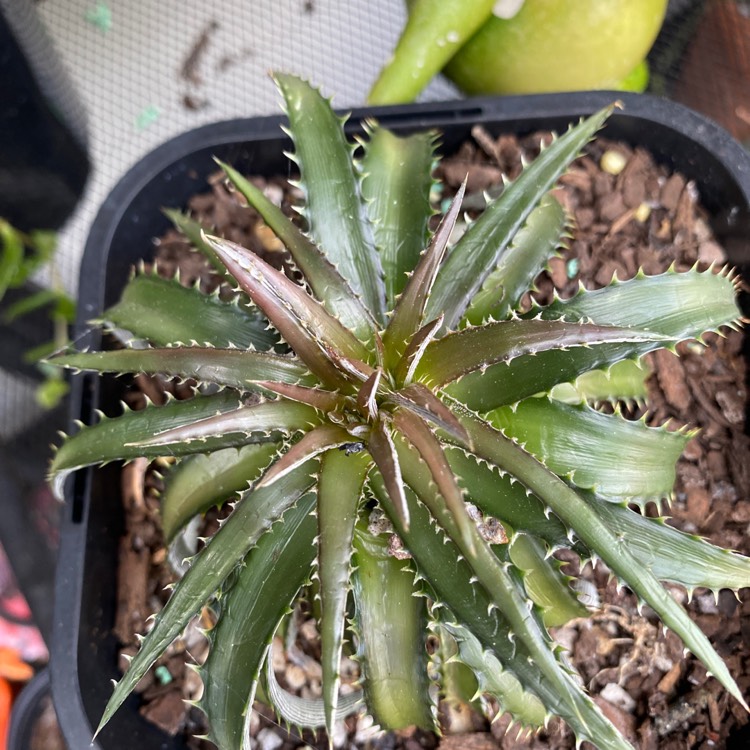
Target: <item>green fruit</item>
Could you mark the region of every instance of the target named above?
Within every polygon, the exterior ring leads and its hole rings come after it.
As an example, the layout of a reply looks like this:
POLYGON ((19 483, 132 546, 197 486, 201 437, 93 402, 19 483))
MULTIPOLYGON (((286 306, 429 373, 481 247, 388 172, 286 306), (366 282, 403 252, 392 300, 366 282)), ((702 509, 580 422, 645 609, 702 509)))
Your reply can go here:
POLYGON ((618 88, 647 54, 661 26, 668 0, 526 0, 520 10, 509 20, 493 16, 455 55, 444 69, 445 74, 468 94, 508 93, 534 93, 571 90, 618 88))

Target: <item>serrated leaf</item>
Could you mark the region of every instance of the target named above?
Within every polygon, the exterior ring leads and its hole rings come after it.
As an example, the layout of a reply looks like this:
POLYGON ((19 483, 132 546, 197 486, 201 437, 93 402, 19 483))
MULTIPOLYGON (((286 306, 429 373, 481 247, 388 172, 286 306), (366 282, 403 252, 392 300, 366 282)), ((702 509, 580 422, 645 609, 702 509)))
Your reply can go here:
POLYGON ((311 462, 283 478, 273 485, 247 493, 209 543, 198 555, 183 577, 175 587, 166 605, 156 617, 153 625, 107 703, 97 733, 103 728, 152 664, 179 634, 186 625, 278 518, 304 495, 314 483, 313 473, 317 462, 311 462))
POLYGON ((403 354, 409 342, 422 326, 424 313, 439 267, 443 259, 452 232, 456 223, 465 191, 466 181, 464 181, 453 200, 449 209, 443 217, 433 235, 428 246, 408 280, 405 288, 397 303, 383 336, 383 340, 388 364, 392 367, 396 365, 403 354))
POLYGON ((439 398, 421 383, 413 383, 393 393, 388 394, 386 399, 410 411, 425 421, 430 422, 461 443, 465 443, 468 437, 463 427, 453 414, 451 410, 442 403, 439 398))
POLYGON ((275 80, 284 98, 295 148, 294 159, 300 169, 302 186, 305 191, 308 229, 311 236, 355 292, 359 294, 379 325, 384 324, 385 296, 382 270, 374 242, 372 231, 360 193, 359 182, 351 160, 352 149, 344 134, 341 121, 333 112, 328 101, 307 83, 293 76, 276 74, 275 80))
MULTIPOLYGON (((324 726, 326 721, 324 703, 322 699, 301 697, 283 689, 276 678, 271 661, 267 659, 266 668, 266 685, 268 698, 279 717, 290 725, 315 729, 324 726)), ((363 705, 364 692, 360 689, 338 697, 337 708, 335 720, 340 720, 352 713, 359 710, 363 705)), ((333 741, 329 735, 329 746, 333 741)))
POLYGON ((337 713, 340 679, 340 663, 344 639, 344 629, 350 578, 353 537, 365 478, 373 460, 367 452, 349 455, 339 450, 330 450, 323 455, 318 486, 318 573, 320 581, 321 612, 320 621, 322 685, 325 713, 325 725, 330 738, 333 734, 333 725, 337 713))
POLYGON ((326 413, 332 412, 337 410, 342 411, 349 402, 339 393, 318 388, 314 388, 280 382, 277 378, 276 382, 260 380, 254 384, 275 394, 280 395, 287 399, 306 404, 326 413))
POLYGON ((375 124, 370 126, 367 139, 363 143, 361 190, 373 228, 375 242, 383 266, 387 309, 393 309, 396 299, 406 284, 407 274, 414 269, 427 240, 429 218, 432 214, 429 197, 433 182, 431 174, 434 161, 435 133, 426 132, 400 137, 375 124))
POLYGON ((181 231, 194 247, 197 250, 209 261, 212 266, 220 275, 226 279, 230 278, 225 267, 216 255, 210 245, 204 240, 203 233, 210 233, 213 227, 202 224, 179 210, 178 209, 163 209, 163 213, 169 218, 177 229, 181 231))
POLYGON ((627 359, 616 363, 606 370, 593 370, 581 375, 572 383, 561 383, 551 389, 549 396, 561 402, 575 404, 584 401, 591 402, 644 401, 648 394, 646 380, 650 373, 650 367, 644 362, 627 359))
POLYGON ((72 369, 105 372, 163 374, 172 377, 191 378, 203 383, 215 383, 242 391, 249 390, 254 382, 271 379, 290 384, 314 383, 307 368, 297 358, 236 349, 222 349, 185 346, 160 349, 132 349, 98 352, 86 352, 57 355, 49 360, 52 364, 72 369))
POLYGON ((667 497, 671 492, 676 478, 675 465, 689 439, 689 435, 661 428, 647 426, 644 422, 627 420, 618 414, 606 414, 584 405, 568 405, 544 397, 527 399, 514 406, 495 410, 487 416, 488 421, 508 436, 515 439, 559 476, 568 477, 578 487, 595 490, 599 496, 614 500, 631 500, 640 502, 667 497))
POLYGON ((394 442, 391 426, 381 418, 372 426, 367 445, 368 449, 380 471, 388 493, 394 506, 401 515, 401 520, 404 526, 408 528, 409 524, 408 511, 404 495, 404 488, 399 459, 394 442))
MULTIPOLYGON (((237 444, 235 435, 247 437, 253 433, 269 434, 274 431, 286 433, 303 432, 319 423, 320 419, 315 410, 307 405, 294 402, 280 400, 253 404, 202 419, 191 423, 153 433, 149 438, 124 445, 145 449, 162 446, 163 455, 174 450, 179 450, 182 445, 214 439, 214 443, 223 448, 237 444), (170 446, 170 451, 164 451, 164 446, 170 446)), ((241 437, 242 442, 252 442, 241 437)))
MULTIPOLYGON (((592 739, 601 750, 632 750, 631 745, 624 740, 572 677, 563 672, 558 676, 567 684, 561 693, 555 683, 548 680, 539 663, 531 657, 525 644, 493 602, 484 587, 476 584, 475 572, 463 558, 452 541, 447 541, 441 530, 436 527, 428 510, 408 490, 407 497, 412 523, 408 530, 402 526, 389 504, 388 497, 375 480, 373 487, 402 539, 414 558, 420 572, 429 584, 430 595, 445 607, 480 640, 485 649, 489 649, 503 665, 517 677, 525 689, 537 695, 550 711, 562 717, 574 731, 578 739, 592 739)), ((445 623, 448 617, 444 615, 440 617, 445 623)))
MULTIPOLYGON (((210 442, 188 445, 174 445, 167 449, 163 446, 147 447, 134 445, 170 427, 189 424, 217 414, 236 410, 241 402, 237 395, 230 391, 212 396, 198 397, 183 401, 171 401, 162 407, 150 407, 136 412, 127 410, 122 416, 114 418, 102 418, 96 425, 82 426, 78 432, 66 438, 56 453, 50 467, 49 476, 55 495, 61 498, 64 481, 71 472, 89 465, 105 463, 118 459, 127 460, 142 456, 153 458, 164 455, 184 455, 212 450, 219 446, 210 442)), ((267 438, 254 442, 267 442, 267 438)))
POLYGON ((446 447, 446 456, 458 479, 459 483, 468 493, 468 500, 477 506, 482 512, 498 519, 511 532, 526 532, 546 542, 552 548, 571 546, 567 527, 553 514, 548 514, 540 500, 526 490, 520 483, 512 481, 512 475, 505 473, 501 474, 497 469, 461 448, 446 447))
POLYGON ((633 279, 593 291, 582 291, 570 300, 558 300, 540 311, 543 319, 590 320, 605 325, 624 326, 655 331, 678 340, 700 336, 705 332, 737 321, 741 315, 736 302, 736 279, 729 274, 694 270, 681 273, 669 272, 653 276, 640 275, 633 279))
POLYGON ((607 119, 612 110, 610 106, 583 120, 541 152, 533 162, 527 166, 515 181, 507 186, 499 198, 495 199, 471 226, 455 246, 440 270, 427 309, 427 320, 444 313, 446 329, 454 329, 486 278, 498 264, 515 236, 532 211, 607 119))
POLYGON ((232 183, 258 212, 266 223, 284 244, 316 296, 333 316, 337 318, 364 343, 373 340, 377 326, 360 298, 355 295, 350 286, 317 246, 275 205, 251 182, 230 166, 219 161, 220 165, 232 183))
POLYGON ((581 496, 614 534, 621 536, 638 563, 649 570, 660 580, 673 582, 682 585, 691 590, 696 587, 704 587, 716 591, 727 588, 735 591, 750 586, 750 558, 713 545, 699 537, 682 532, 668 525, 665 520, 648 518, 626 507, 605 501, 586 493, 581 496))
POLYGON ((324 424, 314 427, 306 432, 299 441, 290 447, 288 451, 271 466, 257 486, 261 487, 269 485, 294 470, 303 463, 320 454, 342 446, 351 441, 351 435, 342 428, 334 424, 324 424))
POLYGON ((270 659, 269 644, 280 621, 309 576, 314 559, 316 523, 312 513, 316 496, 310 494, 303 497, 291 508, 264 534, 245 559, 236 581, 222 597, 218 622, 209 635, 211 643, 208 656, 200 673, 204 688, 200 706, 209 720, 210 739, 223 750, 242 750, 246 727, 264 658, 270 659))
POLYGON ((578 600, 561 573, 557 563, 549 559, 545 546, 534 537, 526 534, 515 534, 508 546, 508 555, 514 566, 523 572, 524 588, 533 602, 542 609, 544 623, 548 627, 558 627, 577 617, 587 616, 587 610, 578 600))
POLYGON ((411 384, 418 365, 427 347, 436 337, 443 324, 443 319, 441 315, 436 319, 425 324, 409 341, 400 360, 396 366, 393 374, 395 382, 401 386, 407 386, 411 384))
POLYGON ((518 574, 509 563, 499 559, 482 538, 474 525, 469 529, 470 539, 465 541, 464 530, 459 527, 445 503, 440 501, 435 489, 423 467, 414 460, 413 456, 402 451, 403 444, 397 443, 403 474, 407 483, 457 548, 459 555, 465 559, 471 568, 476 581, 486 590, 494 607, 498 608, 507 622, 510 630, 524 647, 548 682, 567 701, 567 711, 580 713, 582 709, 577 695, 571 692, 571 686, 575 684, 566 665, 562 664, 551 643, 551 639, 541 620, 540 614, 529 601, 518 574))
MULTIPOLYGON (((493 323, 448 334, 428 345, 416 369, 415 378, 431 386, 440 386, 451 383, 472 373, 499 364, 507 368, 513 365, 515 359, 532 358, 546 352, 557 354, 560 349, 576 347, 587 349, 613 343, 625 343, 658 346, 664 346, 672 342, 666 336, 646 330, 587 323, 572 323, 561 321, 547 321, 539 319, 523 320, 518 319, 493 323)), ((448 390, 454 395, 467 393, 461 381, 448 390)), ((471 381, 476 390, 484 387, 482 378, 471 381)))
POLYGON ((367 707, 377 721, 396 729, 414 725, 429 730, 434 728, 429 686, 425 637, 427 620, 425 598, 415 596, 414 577, 408 560, 399 560, 389 554, 387 537, 371 535, 362 524, 357 527, 354 538, 355 566, 352 578, 356 628, 359 638, 359 658, 362 666, 367 707), (398 627, 392 627, 392 622, 398 622, 398 627))
POLYGON ((462 420, 473 440, 476 453, 505 470, 512 469, 516 477, 547 504, 566 524, 570 526, 587 546, 602 559, 621 580, 656 611, 662 621, 678 635, 689 649, 696 655, 727 690, 746 708, 745 701, 726 665, 705 636, 684 610, 665 590, 649 570, 640 565, 628 550, 625 542, 608 528, 577 493, 528 453, 479 418, 467 414, 462 420))
POLYGON ((327 383, 340 384, 342 377, 326 352, 327 347, 346 356, 366 360, 369 356, 369 352, 360 341, 300 286, 272 267, 253 253, 240 246, 222 239, 212 237, 207 239, 219 257, 241 286, 264 313, 296 353, 318 377, 327 383))
POLYGON ((515 721, 525 727, 543 727, 547 720, 547 710, 537 696, 525 690, 518 679, 510 672, 504 669, 501 663, 491 651, 484 650, 481 644, 468 628, 458 623, 447 623, 443 625, 457 642, 459 659, 470 668, 477 677, 480 691, 493 697, 498 701, 500 708, 499 713, 509 712, 515 721))
MULTIPOLYGON (((560 301, 541 311, 541 316, 550 320, 571 319, 589 319, 600 325, 626 325, 671 337, 674 342, 699 337, 707 330, 715 330, 739 318, 733 279, 724 274, 691 271, 678 274, 672 272, 659 276, 638 278, 593 292, 584 292, 568 301, 560 301), (663 296, 656 279, 664 279, 665 291, 663 296), (650 304, 655 295, 659 303, 650 304)), ((621 344, 604 344, 597 347, 541 352, 534 356, 520 357, 508 365, 503 363, 488 367, 485 372, 472 373, 446 389, 456 398, 473 410, 486 411, 549 391, 557 384, 569 382, 585 372, 609 366, 623 359, 632 359, 663 346, 656 339, 652 342, 621 344)))
POLYGON ((524 293, 528 291, 536 277, 560 244, 562 234, 566 224, 566 214, 559 202, 548 193, 530 214, 524 226, 518 231, 510 247, 502 254, 496 267, 486 278, 481 288, 473 298, 464 316, 464 321, 474 325, 480 324, 491 318, 498 320, 506 319, 517 306, 524 293))
POLYGON ((160 507, 162 527, 167 544, 171 543, 176 533, 196 515, 204 512, 242 490, 248 489, 250 483, 255 481, 279 452, 282 443, 270 442, 220 450, 208 454, 191 456, 183 460, 168 474, 165 489, 161 497, 160 507))
POLYGON ((178 281, 167 279, 151 274, 141 274, 134 277, 125 288, 119 302, 102 313, 101 320, 114 327, 129 331, 136 339, 144 339, 157 346, 166 346, 194 341, 220 348, 235 346, 241 349, 267 350, 278 343, 278 335, 268 328, 268 322, 257 310, 251 311, 236 304, 221 301, 218 297, 204 294, 197 289, 183 287, 178 281))
MULTIPOLYGON (((393 424, 397 431, 406 438, 410 445, 417 453, 429 471, 431 479, 440 494, 462 540, 468 549, 473 550, 474 538, 476 531, 473 520, 468 515, 461 490, 451 469, 439 441, 426 424, 414 414, 399 408, 394 415, 393 424)), ((413 459, 405 452, 400 451, 400 445, 396 441, 396 449, 400 464, 413 459)))

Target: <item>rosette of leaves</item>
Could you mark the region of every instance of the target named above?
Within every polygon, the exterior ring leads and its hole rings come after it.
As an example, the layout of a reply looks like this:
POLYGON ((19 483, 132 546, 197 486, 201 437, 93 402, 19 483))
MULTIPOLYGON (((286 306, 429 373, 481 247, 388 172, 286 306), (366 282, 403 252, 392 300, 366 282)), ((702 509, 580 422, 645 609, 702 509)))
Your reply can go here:
POLYGON ((366 708, 386 728, 435 726, 434 675, 468 698, 490 696, 523 727, 538 728, 553 714, 564 718, 578 738, 608 749, 631 747, 588 696, 547 627, 586 613, 551 554, 562 547, 604 564, 654 611, 740 703, 744 699, 722 660, 662 582, 719 590, 750 585, 750 561, 639 513, 639 508, 670 496, 676 461, 689 435, 554 397, 561 384, 592 385, 599 399, 631 395, 630 366, 648 352, 734 324, 738 317, 733 275, 712 270, 645 276, 520 312, 520 302, 566 232, 566 217, 549 191, 610 114, 602 110, 557 137, 480 215, 457 231, 463 187, 431 233, 435 134, 422 132, 401 138, 371 122, 358 146, 347 141, 342 122, 319 92, 295 77, 278 75, 305 201, 300 229, 252 183, 224 164, 227 178, 284 243, 305 283, 282 274, 246 249, 205 233, 187 216, 173 218, 225 274, 237 281, 239 301, 228 302, 147 273, 135 276, 104 320, 141 340, 139 348, 60 355, 61 366, 103 372, 158 373, 197 381, 194 398, 104 419, 66 439, 51 464, 56 486, 74 469, 117 459, 168 456, 178 458, 162 500, 165 537, 174 541, 192 517, 236 494, 232 513, 186 568, 103 712, 104 726, 151 665, 207 603, 218 613, 207 661, 200 669, 211 739, 224 750, 243 747, 251 706, 259 684, 287 719, 331 727, 346 708, 339 699, 341 656, 356 647, 366 708), (285 693, 263 670, 273 635, 311 579, 321 637, 322 695, 320 710, 285 693), (428 670, 427 633, 439 641, 428 670))

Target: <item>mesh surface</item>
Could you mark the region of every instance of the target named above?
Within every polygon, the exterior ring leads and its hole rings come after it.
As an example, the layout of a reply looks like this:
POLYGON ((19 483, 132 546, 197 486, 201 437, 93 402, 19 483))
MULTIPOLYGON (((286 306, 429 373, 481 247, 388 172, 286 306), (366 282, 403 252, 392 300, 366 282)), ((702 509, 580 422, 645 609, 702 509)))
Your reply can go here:
MULTIPOLYGON (((275 69, 304 74, 342 107, 361 105, 384 60, 393 48, 404 19, 404 0, 261 0, 215 0, 211 2, 156 0, 47 0, 38 6, 43 20, 87 110, 92 170, 84 199, 61 235, 60 266, 66 289, 76 291, 77 269, 88 229, 100 203, 128 167, 157 145, 180 133, 208 122, 279 112, 279 99, 267 71, 275 69)), ((438 81, 425 93, 424 99, 451 98, 456 92, 446 81, 438 81)))

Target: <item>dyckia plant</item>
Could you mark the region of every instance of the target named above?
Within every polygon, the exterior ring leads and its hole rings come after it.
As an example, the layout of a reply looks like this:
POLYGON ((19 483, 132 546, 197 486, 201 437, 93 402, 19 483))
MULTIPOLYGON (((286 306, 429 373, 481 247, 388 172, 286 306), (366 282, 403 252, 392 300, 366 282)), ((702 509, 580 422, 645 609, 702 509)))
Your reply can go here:
POLYGON ((434 133, 397 136, 371 122, 359 147, 348 143, 340 120, 320 94, 298 78, 279 75, 305 201, 300 229, 254 185, 225 164, 226 177, 284 243, 305 283, 289 278, 240 246, 205 233, 184 215, 173 218, 238 286, 238 304, 145 272, 135 276, 104 320, 140 340, 136 349, 66 354, 56 359, 63 366, 96 371, 160 373, 197 382, 194 398, 100 420, 64 441, 51 468, 57 486, 71 470, 116 459, 169 456, 179 459, 163 494, 162 516, 166 540, 176 544, 190 519, 237 493, 232 513, 192 561, 115 689, 101 721, 105 724, 158 657, 207 603, 218 613, 207 660, 200 670, 211 739, 223 750, 242 748, 258 683, 286 719, 331 727, 353 702, 339 698, 341 654, 356 650, 366 708, 384 728, 435 726, 434 679, 471 684, 471 694, 492 698, 523 727, 538 728, 552 715, 562 716, 578 738, 608 750, 631 747, 591 700, 547 628, 586 613, 551 554, 562 547, 606 564, 616 578, 652 609, 738 701, 745 702, 723 662, 680 604, 663 588, 662 581, 716 590, 750 585, 750 560, 679 532, 637 509, 668 497, 674 480, 674 465, 689 435, 558 399, 558 387, 597 371, 611 400, 629 394, 620 363, 736 322, 735 281, 728 272, 700 271, 644 276, 521 312, 520 302, 566 232, 566 217, 549 190, 610 114, 601 110, 556 139, 471 222, 456 242, 463 187, 430 235, 434 133), (271 640, 302 591, 314 592, 321 641, 322 695, 320 705, 292 699, 265 669, 271 640))

